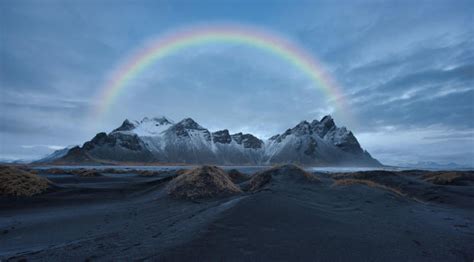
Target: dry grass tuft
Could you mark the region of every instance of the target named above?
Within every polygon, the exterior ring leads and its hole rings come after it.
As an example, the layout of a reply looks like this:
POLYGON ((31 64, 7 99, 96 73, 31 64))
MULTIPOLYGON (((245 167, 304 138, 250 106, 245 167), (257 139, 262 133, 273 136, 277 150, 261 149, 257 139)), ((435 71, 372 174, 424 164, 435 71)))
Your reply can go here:
POLYGON ((39 194, 47 190, 49 186, 50 181, 45 178, 36 175, 14 167, 6 166, 0 166, 0 196, 31 196, 39 194))
POLYGON ((241 193, 240 188, 234 184, 226 173, 221 169, 215 166, 203 166, 191 170, 183 171, 183 173, 171 181, 168 186, 168 194, 174 198, 189 199, 197 199, 214 197, 231 195, 241 193))
POLYGON ((338 179, 334 181, 333 186, 350 186, 359 184, 364 185, 375 188, 378 188, 389 191, 396 194, 400 196, 407 196, 399 189, 380 184, 370 180, 362 179, 342 178, 344 179, 338 179))

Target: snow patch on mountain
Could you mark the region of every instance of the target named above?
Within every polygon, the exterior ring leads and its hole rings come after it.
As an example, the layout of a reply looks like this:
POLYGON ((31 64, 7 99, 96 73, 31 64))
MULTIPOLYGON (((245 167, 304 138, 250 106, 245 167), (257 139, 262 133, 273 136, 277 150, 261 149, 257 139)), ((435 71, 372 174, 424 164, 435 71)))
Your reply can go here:
POLYGON ((158 117, 150 118, 146 117, 139 121, 131 121, 126 119, 119 128, 115 129, 112 133, 117 132, 121 132, 125 134, 129 134, 132 133, 137 135, 141 137, 148 137, 159 136, 174 124, 174 122, 165 117, 158 117))
POLYGON ((172 126, 173 122, 164 117, 160 117, 162 118, 144 118, 141 122, 137 124, 133 132, 139 136, 143 137, 144 136, 158 136, 172 126))

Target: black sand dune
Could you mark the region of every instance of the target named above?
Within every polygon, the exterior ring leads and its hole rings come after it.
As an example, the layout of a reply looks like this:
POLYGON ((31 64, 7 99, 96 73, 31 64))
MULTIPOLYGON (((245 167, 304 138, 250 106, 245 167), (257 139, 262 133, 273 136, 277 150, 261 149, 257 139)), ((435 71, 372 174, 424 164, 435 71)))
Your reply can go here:
MULTIPOLYGON (((134 260, 161 261, 425 261, 472 261, 474 257, 474 186, 467 181, 440 186, 427 180, 427 172, 421 171, 388 174, 378 171, 373 173, 327 174, 309 174, 293 166, 285 166, 257 174, 270 174, 270 179, 256 190, 209 198, 177 199, 168 194, 169 183, 178 174, 165 174, 153 176, 120 176, 104 175, 96 177, 65 176, 49 177, 54 186, 45 193, 29 198, 0 197, 0 259, 16 261, 24 259, 35 261, 134 260), (358 181, 335 184, 342 179, 370 181, 380 186, 358 181), (308 174, 311 180, 306 182, 308 174)), ((241 186, 250 186, 251 181, 242 181, 241 186)))

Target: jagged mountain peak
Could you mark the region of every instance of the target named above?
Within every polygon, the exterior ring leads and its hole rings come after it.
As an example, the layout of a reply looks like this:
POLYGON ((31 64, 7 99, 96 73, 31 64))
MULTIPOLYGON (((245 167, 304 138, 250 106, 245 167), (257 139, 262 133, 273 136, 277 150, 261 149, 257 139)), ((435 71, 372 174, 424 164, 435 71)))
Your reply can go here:
POLYGON ((320 124, 322 124, 324 126, 329 129, 336 126, 334 121, 331 115, 327 115, 325 116, 321 119, 320 124))
POLYGON ((310 127, 311 126, 309 122, 305 120, 304 120, 300 122, 292 129, 309 129, 310 127))
POLYGON ((292 133, 299 134, 297 135, 307 134, 311 133, 311 125, 305 120, 299 123, 293 128, 291 129, 292 133))
POLYGON ((332 116, 329 114, 324 116, 323 116, 321 120, 320 121, 320 122, 331 121, 333 120, 332 116))
POLYGON ((133 130, 136 126, 136 124, 131 122, 130 120, 126 119, 125 119, 121 126, 113 130, 112 132, 127 131, 133 130))
POLYGON ((264 142, 258 138, 251 134, 244 134, 241 132, 230 135, 233 141, 234 140, 237 144, 241 144, 245 147, 243 148, 253 148, 255 149, 260 148, 263 146, 264 142))
POLYGON ((191 118, 188 117, 175 124, 175 126, 178 126, 187 129, 203 130, 206 128, 204 128, 191 118))
POLYGON ((326 115, 319 121, 317 120, 313 120, 310 125, 313 132, 317 134, 321 137, 324 137, 328 132, 332 130, 336 130, 338 128, 335 123, 331 115, 326 115))
POLYGON ((167 132, 169 132, 173 133, 179 137, 190 137, 195 135, 202 136, 205 140, 206 141, 211 141, 211 133, 205 128, 200 125, 191 118, 186 118, 173 125, 169 128, 167 132))
POLYGON ((313 126, 320 125, 320 122, 319 121, 315 119, 315 120, 312 121, 310 125, 313 126))
POLYGON ((173 124, 173 121, 163 116, 155 117, 150 118, 145 116, 141 121, 130 121, 129 119, 125 119, 121 126, 113 130, 112 133, 117 132, 123 132, 132 131, 140 136, 151 136, 156 135, 168 128, 168 126, 173 124))
POLYGON ((222 133, 225 133, 230 134, 229 130, 227 129, 222 129, 224 130, 219 130, 212 133, 220 133, 218 132, 222 133))
POLYGON ((212 133, 212 138, 214 143, 228 144, 231 143, 232 139, 228 130, 226 129, 222 130, 220 130, 212 133))
POLYGON ((305 135, 312 134, 312 127, 310 123, 305 120, 302 121, 292 128, 286 130, 283 134, 279 135, 279 134, 273 136, 268 140, 280 142, 288 136, 290 135, 301 136, 305 135))

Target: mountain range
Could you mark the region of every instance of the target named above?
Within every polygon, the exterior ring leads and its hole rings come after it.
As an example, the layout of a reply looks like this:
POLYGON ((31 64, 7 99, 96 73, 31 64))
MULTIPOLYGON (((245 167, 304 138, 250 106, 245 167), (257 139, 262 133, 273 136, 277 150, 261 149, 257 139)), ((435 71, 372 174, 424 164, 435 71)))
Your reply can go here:
POLYGON ((344 127, 337 127, 332 117, 328 115, 319 120, 304 121, 280 134, 275 135, 265 141, 251 134, 238 133, 232 134, 226 129, 212 132, 200 125, 191 118, 186 118, 178 122, 173 121, 166 117, 145 118, 140 121, 125 120, 122 125, 109 133, 102 132, 82 145, 71 148, 42 160, 49 163, 78 164, 116 162, 151 162, 193 164, 244 165, 267 165, 285 163, 295 163, 303 165, 324 166, 381 166, 381 164, 362 148, 353 133, 344 127))

